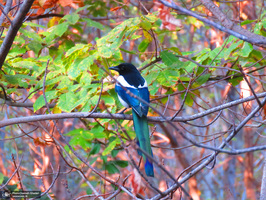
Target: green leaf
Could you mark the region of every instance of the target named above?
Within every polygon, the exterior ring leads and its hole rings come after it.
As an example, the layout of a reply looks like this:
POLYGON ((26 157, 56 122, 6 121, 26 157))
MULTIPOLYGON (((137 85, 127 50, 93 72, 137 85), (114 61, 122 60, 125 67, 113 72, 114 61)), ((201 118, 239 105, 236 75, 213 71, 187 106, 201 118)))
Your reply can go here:
POLYGON ((31 22, 27 21, 22 24, 28 26, 33 27, 37 27, 45 29, 46 27, 42 25, 31 22))
POLYGON ((111 155, 112 157, 116 157, 119 152, 120 151, 115 149, 111 151, 111 155))
POLYGON ((65 134, 63 135, 70 136, 74 136, 82 134, 84 131, 84 129, 82 128, 78 128, 80 129, 76 129, 72 130, 65 134))
POLYGON ((235 77, 237 78, 233 78, 228 80, 233 86, 237 86, 243 79, 243 77, 235 77))
POLYGON ((61 80, 58 86, 57 85, 57 89, 61 89, 62 91, 62 89, 66 89, 73 84, 69 78, 68 76, 63 76, 62 74, 61 79, 61 80))
POLYGON ((98 49, 98 51, 100 55, 101 56, 105 58, 110 58, 112 56, 113 52, 112 48, 111 50, 111 45, 110 44, 106 44, 106 46, 102 46, 102 47, 98 49))
POLYGON ((100 149, 101 149, 101 145, 97 143, 96 145, 95 143, 92 149, 89 154, 90 155, 94 155, 98 153, 99 153, 100 149))
POLYGON ((73 14, 67 15, 66 15, 61 19, 65 19, 71 24, 76 24, 78 22, 79 18, 80 18, 78 14, 74 13, 73 14))
POLYGON ((111 151, 115 148, 118 143, 120 143, 119 138, 116 138, 116 139, 109 143, 109 144, 105 149, 102 154, 102 155, 106 156, 104 155, 110 154, 111 151))
POLYGON ((135 40, 142 37, 141 35, 132 35, 131 39, 134 40, 135 40))
POLYGON ((87 86, 90 84, 91 84, 92 77, 91 76, 89 73, 83 73, 81 79, 80 80, 80 84, 87 86))
POLYGON ((4 176, 3 173, 0 173, 0 185, 2 185, 4 180, 4 176))
POLYGON ((43 47, 41 43, 37 41, 34 40, 30 42, 28 46, 30 49, 34 51, 34 53, 38 55, 40 51, 43 47))
MULTIPOLYGON (((41 95, 34 103, 33 105, 34 111, 35 112, 41 108, 45 105, 45 101, 43 95, 41 95)), ((53 91, 49 91, 45 92, 46 99, 49 104, 50 101, 51 100, 57 97, 57 91, 55 90, 51 90, 53 91)))
POLYGON ((24 29, 23 28, 19 30, 21 32, 23 37, 27 37, 34 41, 43 42, 42 37, 41 39, 40 35, 39 35, 32 29, 30 30, 24 29))
POLYGON ((193 63, 194 62, 189 62, 189 63, 185 68, 188 73, 192 73, 195 68, 197 68, 197 64, 193 63))
POLYGON ((128 166, 128 161, 118 160, 112 161, 114 164, 122 168, 124 168, 128 166))
POLYGON ((119 49, 124 52, 131 54, 136 54, 138 52, 134 51, 129 51, 120 47, 119 49))
POLYGON ((103 100, 104 101, 106 105, 114 105, 115 101, 115 100, 112 96, 108 95, 102 95, 101 100, 103 100))
POLYGON ((152 28, 152 24, 148 21, 146 20, 142 20, 140 24, 140 26, 144 29, 148 31, 152 28))
POLYGON ((88 18, 83 18, 84 21, 88 23, 86 24, 90 27, 94 27, 97 28, 101 30, 104 30, 104 26, 100 23, 92 20, 88 18))
POLYGON ((71 79, 75 79, 82 73, 81 69, 79 69, 78 65, 79 67, 79 65, 83 60, 83 58, 79 58, 75 59, 75 60, 69 68, 68 70, 68 74, 71 79))
POLYGON ((241 21, 241 26, 249 24, 253 22, 256 22, 258 20, 246 20, 242 22, 241 21))
POLYGON ((204 74, 206 75, 201 75, 201 76, 197 78, 196 82, 200 84, 201 85, 207 82, 209 78, 211 75, 212 74, 204 74))
POLYGON ((244 57, 248 57, 251 52, 252 52, 253 48, 252 44, 248 43, 249 42, 244 42, 244 44, 242 48, 240 50, 238 55, 244 57))
POLYGON ((95 138, 99 139, 103 139, 106 138, 106 134, 103 132, 93 132, 95 138))
POLYGON ((37 69, 41 67, 36 63, 38 62, 32 62, 34 61, 23 59, 25 60, 18 60, 18 62, 13 62, 12 65, 14 67, 20 68, 33 69, 37 69))
POLYGON ((145 78, 147 82, 147 83, 151 83, 155 81, 156 80, 158 75, 159 75, 160 72, 157 70, 151 70, 150 69, 149 74, 147 74, 145 78))
POLYGON ((78 145, 82 147, 82 148, 86 150, 87 149, 91 148, 91 143, 85 138, 81 135, 77 135, 74 137, 72 137, 69 143, 71 146, 78 146, 78 145))
POLYGON ((149 46, 150 42, 149 40, 145 38, 140 44, 139 43, 138 49, 140 52, 144 52, 147 48, 149 46))
POLYGON ((68 29, 69 23, 65 22, 62 23, 54 26, 52 26, 52 27, 48 29, 48 32, 53 35, 53 34, 58 36, 61 37, 68 29))
POLYGON ((85 5, 85 6, 77 8, 75 12, 76 13, 77 13, 90 7, 92 6, 90 5, 85 5))
MULTIPOLYGON (((57 77, 52 77, 48 78, 51 80, 47 80, 45 84, 47 86, 53 85, 59 82, 65 78, 64 76, 59 76, 57 77)), ((41 81, 43 81, 42 79, 41 81)), ((69 81, 69 78, 68 79, 69 81)))
POLYGON ((9 57, 15 57, 21 54, 24 54, 26 52, 26 48, 22 48, 17 46, 13 46, 15 47, 11 47, 13 48, 9 51, 7 59, 9 57))
POLYGON ((76 98, 74 93, 72 92, 68 92, 64 94, 63 94, 59 97, 58 104, 57 104, 59 108, 63 111, 67 112, 71 112, 76 106, 77 99, 76 98))
POLYGON ((222 46, 221 46, 217 48, 216 48, 204 56, 202 57, 200 61, 202 62, 206 60, 208 57, 212 60, 215 59, 216 61, 218 60, 220 61, 222 57, 223 59, 225 50, 222 50, 222 46))
POLYGON ((106 138, 106 134, 104 132, 104 128, 100 126, 97 126, 90 130, 91 133, 93 133, 94 137, 98 139, 101 139, 106 138))
POLYGON ((92 65, 93 65, 95 60, 98 59, 99 55, 96 51, 95 53, 91 55, 84 59, 79 63, 78 68, 83 71, 85 70, 89 70, 87 69, 92 65))
POLYGON ((157 80, 161 85, 169 87, 175 85, 178 80, 179 75, 180 75, 178 71, 171 70, 167 69, 163 70, 165 71, 161 71, 157 77, 157 80))
POLYGON ((239 48, 237 47, 243 43, 243 41, 241 40, 237 42, 236 41, 232 42, 230 46, 226 51, 225 49, 224 55, 224 59, 227 60, 232 52, 237 48, 239 48))
POLYGON ((65 55, 67 57, 72 54, 73 54, 73 52, 80 50, 88 46, 89 45, 83 44, 76 44, 76 45, 68 50, 65 55))
POLYGON ((114 163, 109 162, 107 164, 106 162, 105 168, 108 172, 108 173, 112 174, 119 173, 120 172, 118 168, 113 164, 114 163))
POLYGON ((178 57, 172 53, 168 51, 162 51, 160 54, 160 55, 162 59, 163 63, 169 67, 175 67, 179 68, 181 64, 181 62, 180 62, 178 57))
POLYGON ((64 135, 71 136, 70 143, 70 144, 75 146, 79 145, 80 146, 84 149, 92 148, 91 147, 91 142, 94 138, 94 135, 89 131, 82 128, 78 129, 75 129, 71 131, 64 135))
POLYGON ((193 106, 194 100, 193 99, 194 95, 190 93, 189 94, 188 92, 187 97, 185 101, 185 104, 191 107, 193 106))
POLYGON ((180 54, 178 55, 182 55, 182 54, 179 49, 180 48, 174 47, 172 47, 168 49, 174 52, 180 54))

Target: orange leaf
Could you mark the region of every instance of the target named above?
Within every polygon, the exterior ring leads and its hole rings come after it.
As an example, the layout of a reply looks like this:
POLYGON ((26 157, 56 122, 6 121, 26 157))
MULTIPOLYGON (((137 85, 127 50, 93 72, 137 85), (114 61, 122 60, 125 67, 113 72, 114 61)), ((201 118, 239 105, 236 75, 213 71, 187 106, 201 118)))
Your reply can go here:
POLYGON ((42 139, 38 137, 34 139, 34 144, 37 146, 41 146, 45 147, 47 145, 46 142, 47 141, 42 140, 42 139))
POLYGON ((46 10, 42 8, 42 7, 40 7, 37 12, 36 14, 39 15, 43 14, 45 11, 46 10))
POLYGON ((64 7, 68 6, 73 3, 73 0, 59 0, 59 4, 62 4, 60 5, 64 7))
POLYGON ((159 10, 158 16, 162 21, 161 29, 167 29, 171 31, 176 31, 177 29, 182 27, 181 21, 180 20, 175 18, 171 13, 169 8, 165 7, 163 4, 159 4, 159 7, 158 12, 159 10))
POLYGON ((135 195, 139 193, 140 194, 144 195, 144 190, 145 186, 142 181, 141 178, 141 176, 136 169, 134 169, 131 176, 130 176, 129 180, 131 184, 133 194, 135 194, 135 195))
POLYGON ((110 11, 114 12, 112 11, 116 11, 122 8, 122 6, 117 6, 119 7, 111 8, 110 11))

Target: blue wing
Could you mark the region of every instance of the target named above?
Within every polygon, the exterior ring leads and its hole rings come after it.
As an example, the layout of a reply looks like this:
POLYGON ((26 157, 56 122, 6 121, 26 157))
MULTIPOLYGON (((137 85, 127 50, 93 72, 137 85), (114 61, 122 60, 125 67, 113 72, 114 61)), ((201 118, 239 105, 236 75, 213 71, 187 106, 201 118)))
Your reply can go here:
MULTIPOLYGON (((126 92, 120 85, 116 84, 115 89, 115 90, 121 99, 125 102, 136 111, 136 112, 140 117, 144 115, 146 116, 148 112, 148 105, 145 104, 141 102, 137 99, 133 97, 132 97, 128 94, 126 92)), ((141 98, 148 103, 150 102, 149 96, 149 92, 147 87, 140 88, 136 88, 126 87, 130 92, 137 96, 141 98)))

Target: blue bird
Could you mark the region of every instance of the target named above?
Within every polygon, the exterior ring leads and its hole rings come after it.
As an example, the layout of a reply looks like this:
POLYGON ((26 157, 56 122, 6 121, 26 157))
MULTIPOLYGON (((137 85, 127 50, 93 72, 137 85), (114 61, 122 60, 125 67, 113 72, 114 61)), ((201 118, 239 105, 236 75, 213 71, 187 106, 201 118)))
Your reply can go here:
MULTIPOLYGON (((148 155, 153 156, 150 142, 149 133, 148 122, 147 120, 148 106, 137 99, 131 96, 121 87, 121 85, 135 95, 139 97, 149 103, 150 101, 149 97, 149 93, 146 80, 142 76, 134 65, 129 63, 122 63, 117 66, 108 68, 111 70, 114 70, 120 73, 117 80, 120 84, 116 83, 115 90, 122 105, 128 108, 131 107, 133 116, 134 127, 136 134, 137 140, 141 149, 147 153, 148 155)), ((147 176, 154 177, 154 173, 152 161, 142 154, 145 164, 145 171, 147 176)), ((138 153, 141 155, 141 152, 138 153)))

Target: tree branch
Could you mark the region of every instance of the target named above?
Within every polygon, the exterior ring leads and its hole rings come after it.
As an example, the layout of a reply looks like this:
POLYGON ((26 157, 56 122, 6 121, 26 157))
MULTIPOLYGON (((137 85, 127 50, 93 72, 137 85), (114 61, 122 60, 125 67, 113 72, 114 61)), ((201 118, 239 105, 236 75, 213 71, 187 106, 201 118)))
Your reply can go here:
MULTIPOLYGON (((26 117, 22 117, 14 118, 9 119, 0 121, 0 128, 6 126, 16 124, 32 122, 48 120, 60 119, 75 118, 94 118, 117 119, 132 120, 132 116, 130 115, 118 114, 113 114, 111 115, 107 113, 102 113, 80 112, 74 112, 72 113, 48 114, 46 115, 38 115, 26 117)), ((172 117, 166 117, 166 119, 175 122, 185 122, 197 119, 205 116, 233 106, 238 105, 242 103, 256 99, 254 96, 251 96, 246 98, 240 99, 226 103, 221 105, 207 110, 203 112, 199 113, 189 116, 180 117, 176 117, 172 120, 172 117)), ((166 120, 161 117, 148 117, 149 122, 163 122, 166 120)), ((266 92, 262 93, 257 94, 257 98, 259 98, 266 97, 266 92)))
POLYGON ((23 22, 25 18, 25 17, 30 9, 32 4, 35 1, 33 0, 25 0, 22 5, 21 8, 17 14, 12 22, 12 26, 10 26, 6 36, 0 48, 0 69, 1 69, 7 55, 12 45, 16 35, 23 22))
POLYGON ((3 11, 1 7, 2 13, 2 14, 0 18, 0 25, 1 27, 4 21, 5 17, 8 17, 8 14, 11 9, 12 4, 12 0, 8 0, 6 3, 5 8, 4 6, 4 10, 3 11))
MULTIPOLYGON (((185 182, 200 171, 211 163, 213 160, 220 152, 216 151, 209 157, 209 158, 197 167, 194 169, 180 180, 178 185, 177 183, 174 184, 165 191, 163 192, 164 194, 162 195, 166 195, 175 190, 179 187, 179 184, 181 184, 182 184, 185 182)), ((261 106, 257 106, 239 125, 231 132, 227 138, 225 138, 225 141, 220 144, 218 148, 221 149, 223 149, 236 135, 251 118, 261 109, 261 106)), ((154 197, 150 199, 153 200, 161 199, 160 193, 154 197)), ((266 99, 265 97, 262 103, 262 107, 266 102, 266 99)), ((256 147, 251 147, 254 148, 256 147)), ((249 149, 251 148, 246 148, 249 149)), ((241 149, 240 151, 242 151, 241 149)))
POLYGON ((265 48, 266 46, 266 38, 260 35, 255 34, 248 31, 249 30, 243 29, 242 27, 235 25, 212 1, 208 0, 201 0, 201 1, 218 19, 223 24, 221 25, 216 23, 197 14, 185 8, 178 6, 172 2, 172 3, 168 2, 164 0, 159 0, 160 2, 166 6, 174 9, 188 15, 192 16, 201 21, 220 30, 252 44, 254 44, 265 48))

